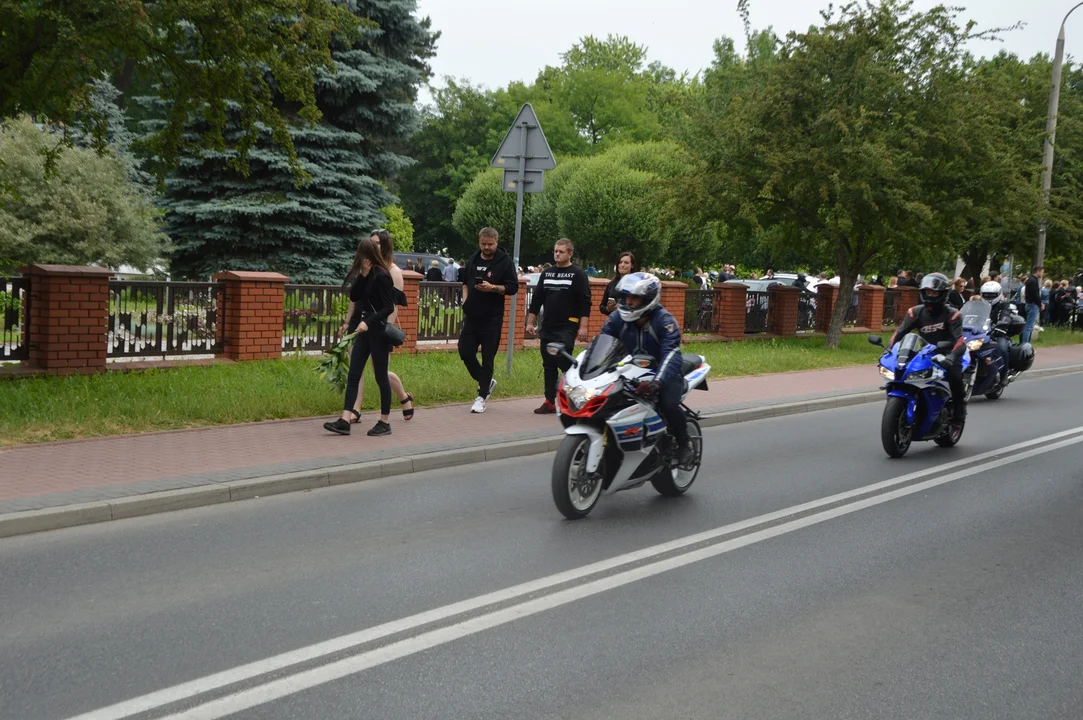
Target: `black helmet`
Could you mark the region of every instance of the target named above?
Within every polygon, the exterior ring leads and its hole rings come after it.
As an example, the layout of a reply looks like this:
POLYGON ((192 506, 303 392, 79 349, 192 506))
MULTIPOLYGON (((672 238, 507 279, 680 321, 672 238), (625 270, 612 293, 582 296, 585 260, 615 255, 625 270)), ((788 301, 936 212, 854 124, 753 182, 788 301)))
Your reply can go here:
POLYGON ((944 305, 951 286, 950 282, 946 276, 940 273, 933 273, 924 276, 920 284, 919 291, 921 302, 930 309, 944 305))

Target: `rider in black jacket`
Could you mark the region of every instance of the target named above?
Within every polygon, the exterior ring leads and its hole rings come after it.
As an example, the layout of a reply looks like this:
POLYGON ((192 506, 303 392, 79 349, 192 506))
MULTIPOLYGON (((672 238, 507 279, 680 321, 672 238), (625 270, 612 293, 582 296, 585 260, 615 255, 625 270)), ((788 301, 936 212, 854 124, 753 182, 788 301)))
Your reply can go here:
POLYGON ((965 390, 962 376, 961 359, 966 350, 962 329, 962 316, 958 310, 945 304, 951 286, 947 277, 940 273, 932 273, 924 277, 919 287, 921 305, 910 308, 904 319, 891 338, 890 346, 910 332, 917 330, 924 341, 935 345, 945 341, 952 341, 953 347, 950 354, 946 355, 941 365, 945 370, 953 398, 954 416, 958 421, 966 418, 965 390))
POLYGON ((1008 329, 1011 323, 1011 308, 1009 303, 1004 300, 1002 286, 997 281, 989 281, 980 287, 981 298, 991 305, 990 319, 996 329, 993 334, 1000 355, 1003 361, 1003 368, 1001 374, 1001 381, 1006 380, 1009 369, 1010 351, 1011 344, 1008 338, 1008 329))

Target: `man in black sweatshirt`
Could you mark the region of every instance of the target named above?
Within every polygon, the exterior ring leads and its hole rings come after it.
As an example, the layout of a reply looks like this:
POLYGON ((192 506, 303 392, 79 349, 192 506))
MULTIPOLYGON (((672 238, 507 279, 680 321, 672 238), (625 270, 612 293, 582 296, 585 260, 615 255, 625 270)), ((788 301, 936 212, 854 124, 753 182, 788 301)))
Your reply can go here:
POLYGON ((498 246, 498 232, 487 226, 479 232, 479 250, 467 261, 463 275, 463 304, 464 320, 458 344, 459 354, 471 376, 478 384, 478 395, 471 409, 471 413, 483 413, 496 382, 493 378, 495 356, 499 346, 504 313, 505 296, 515 295, 519 286, 517 274, 511 257, 498 246), (477 354, 480 345, 482 359, 479 365, 477 354))
POLYGON ((592 303, 589 279, 585 272, 571 262, 574 249, 572 241, 564 237, 556 242, 553 252, 555 264, 542 272, 532 296, 525 328, 527 335, 534 335, 537 315, 544 308, 540 337, 544 377, 545 401, 534 413, 547 414, 556 412, 555 404, 558 372, 566 372, 572 363, 562 355, 553 356, 546 352, 546 344, 551 343, 561 343, 570 354, 577 338, 582 341, 587 339, 587 321, 592 303))

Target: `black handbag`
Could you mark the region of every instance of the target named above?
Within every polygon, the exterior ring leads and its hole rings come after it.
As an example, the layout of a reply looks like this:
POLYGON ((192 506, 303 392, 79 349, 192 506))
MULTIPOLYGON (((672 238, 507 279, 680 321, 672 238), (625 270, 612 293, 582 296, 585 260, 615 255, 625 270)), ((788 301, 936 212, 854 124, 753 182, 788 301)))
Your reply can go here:
MULTIPOLYGON (((405 341, 405 332, 400 328, 388 322, 384 321, 381 333, 389 342, 392 346, 397 347, 402 345, 405 341)), ((370 302, 370 308, 375 316, 376 312, 370 302)))

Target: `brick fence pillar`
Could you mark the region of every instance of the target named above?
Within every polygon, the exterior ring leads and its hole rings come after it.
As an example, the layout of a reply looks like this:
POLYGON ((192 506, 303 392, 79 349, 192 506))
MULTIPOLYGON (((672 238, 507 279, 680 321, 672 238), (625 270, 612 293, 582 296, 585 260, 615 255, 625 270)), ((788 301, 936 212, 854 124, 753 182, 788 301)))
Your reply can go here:
POLYGON ((676 320, 678 329, 683 332, 684 327, 686 294, 688 289, 688 285, 682 282, 670 281, 662 281, 661 302, 662 306, 672 314, 676 320))
POLYGON ((771 285, 768 289, 769 298, 768 311, 768 332, 784 337, 796 336, 799 311, 799 305, 801 290, 795 287, 779 285, 771 285))
POLYGON ((592 305, 588 325, 588 337, 593 338, 600 334, 601 330, 609 315, 602 313, 599 308, 609 283, 609 279, 599 278, 590 278, 591 299, 592 305))
POLYGON ((827 332, 830 324, 832 314, 839 291, 839 287, 825 283, 821 283, 816 287, 817 301, 817 309, 816 329, 820 332, 827 332))
POLYGON ((858 307, 857 326, 867 328, 870 333, 879 333, 882 327, 885 287, 874 285, 861 285, 858 290, 858 307))
POLYGON ((284 274, 268 272, 227 271, 213 275, 213 279, 224 284, 225 321, 223 331, 223 356, 235 360, 246 360, 270 358, 281 358, 283 349, 284 287, 288 279, 284 274))
POLYGON ((110 270, 105 268, 58 265, 33 264, 19 268, 19 272, 29 279, 29 316, 26 320, 29 354, 28 367, 44 370, 52 374, 90 374, 104 371, 106 367, 110 270))
POLYGON ((895 313, 895 321, 897 327, 900 324, 911 307, 918 305, 920 301, 919 289, 908 286, 896 288, 899 290, 899 295, 896 300, 895 313))
POLYGON ((505 310, 501 334, 500 351, 506 352, 509 323, 515 321, 514 350, 521 350, 525 348, 525 324, 528 311, 527 293, 528 289, 526 279, 521 277, 519 281, 519 286, 516 305, 516 318, 511 318, 511 298, 505 298, 505 310))
POLYGON ((714 294, 714 334, 733 339, 742 339, 745 333, 747 310, 747 285, 739 283, 726 283, 717 283, 713 288, 714 294))
POLYGON ((404 287, 403 291, 407 299, 407 307, 398 309, 398 325, 405 334, 405 340, 402 346, 404 350, 411 352, 417 352, 417 346, 419 318, 420 283, 422 275, 412 271, 402 271, 404 287))

